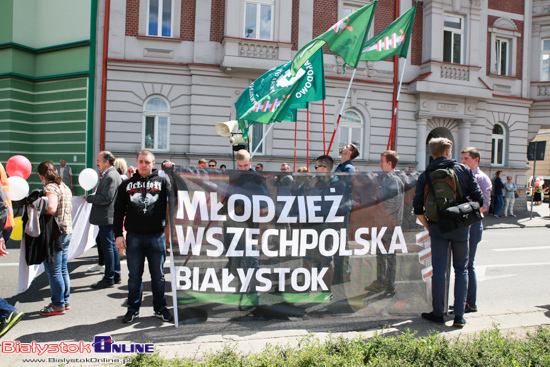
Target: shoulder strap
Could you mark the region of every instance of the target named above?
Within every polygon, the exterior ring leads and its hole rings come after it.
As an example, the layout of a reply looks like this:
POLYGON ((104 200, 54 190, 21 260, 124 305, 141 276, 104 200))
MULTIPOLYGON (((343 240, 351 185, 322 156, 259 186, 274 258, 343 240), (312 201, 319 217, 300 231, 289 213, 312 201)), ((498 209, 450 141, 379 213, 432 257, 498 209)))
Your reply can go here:
POLYGON ((437 200, 435 200, 436 197, 432 182, 430 178, 430 173, 434 171, 426 171, 426 177, 429 188, 434 198, 434 200, 438 209, 439 212, 440 208, 438 203, 437 200))

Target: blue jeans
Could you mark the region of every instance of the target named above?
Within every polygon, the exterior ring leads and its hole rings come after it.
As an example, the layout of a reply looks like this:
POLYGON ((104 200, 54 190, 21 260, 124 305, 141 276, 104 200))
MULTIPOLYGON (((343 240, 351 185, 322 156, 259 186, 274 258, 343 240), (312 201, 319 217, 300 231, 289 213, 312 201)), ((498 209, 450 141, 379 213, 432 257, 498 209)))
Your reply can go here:
POLYGON ((480 222, 475 223, 470 226, 469 248, 468 267, 468 285, 466 301, 470 308, 478 308, 476 303, 477 299, 477 281, 475 272, 474 263, 478 243, 481 241, 482 237, 483 228, 482 221, 478 221, 480 222))
POLYGON ((9 304, 5 299, 1 298, 0 299, 0 319, 2 319, 2 320, 8 317, 12 312, 16 310, 16 308, 9 304))
POLYGON ((71 240, 72 234, 64 234, 62 237, 62 242, 63 250, 55 252, 54 263, 43 262, 45 270, 48 276, 52 294, 51 303, 58 307, 64 307, 66 301, 68 302, 70 294, 70 279, 67 265, 68 259, 68 253, 69 245, 71 240))
POLYGON ((99 225, 100 246, 101 246, 104 258, 105 269, 104 280, 113 280, 116 278, 120 278, 121 271, 120 270, 120 257, 118 249, 116 246, 116 243, 113 225, 99 225))
POLYGON ((504 203, 503 199, 503 195, 502 194, 500 195, 495 195, 495 200, 494 215, 499 215, 501 210, 503 207, 504 203))
POLYGON ((143 288, 142 279, 145 259, 147 258, 151 277, 151 285, 153 296, 153 305, 155 311, 160 311, 166 307, 165 292, 165 282, 163 265, 166 257, 166 245, 164 232, 152 234, 141 234, 128 232, 126 238, 126 249, 127 263, 129 272, 128 289, 128 311, 138 312, 141 305, 143 288))
POLYGON ((454 231, 443 234, 440 231, 437 224, 431 223, 429 227, 429 232, 431 239, 431 246, 433 273, 432 282, 433 312, 435 316, 444 316, 445 290, 445 281, 447 266, 447 252, 450 243, 451 246, 453 265, 455 273, 454 304, 454 308, 456 316, 462 316, 464 312, 468 282, 468 253, 469 227, 462 228, 454 231))

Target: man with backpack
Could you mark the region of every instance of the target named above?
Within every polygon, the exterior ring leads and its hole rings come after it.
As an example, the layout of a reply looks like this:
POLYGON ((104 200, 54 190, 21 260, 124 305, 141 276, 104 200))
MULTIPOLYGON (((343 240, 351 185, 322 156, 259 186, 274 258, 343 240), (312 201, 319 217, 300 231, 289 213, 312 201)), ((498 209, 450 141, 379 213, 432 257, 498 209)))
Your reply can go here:
POLYGON ((419 177, 413 201, 414 212, 419 220, 429 232, 431 240, 431 248, 433 272, 432 281, 432 298, 433 312, 421 314, 424 319, 437 324, 444 324, 445 280, 447 265, 447 249, 451 244, 455 281, 454 291, 455 301, 455 316, 453 326, 462 328, 466 322, 463 317, 465 308, 466 297, 468 282, 468 256, 469 226, 447 232, 443 230, 444 219, 438 215, 446 208, 467 202, 467 197, 483 206, 483 196, 471 170, 466 166, 451 159, 452 141, 446 138, 435 138, 429 141, 429 147, 433 160, 419 177))

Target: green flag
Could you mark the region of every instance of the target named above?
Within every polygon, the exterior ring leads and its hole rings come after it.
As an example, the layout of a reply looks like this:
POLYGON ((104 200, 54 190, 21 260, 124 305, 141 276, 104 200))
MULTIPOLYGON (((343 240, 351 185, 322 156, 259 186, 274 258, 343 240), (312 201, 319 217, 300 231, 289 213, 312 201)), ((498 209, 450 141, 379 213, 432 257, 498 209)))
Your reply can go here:
POLYGON ((362 48, 359 60, 366 61, 375 61, 382 60, 395 55, 406 58, 408 52, 417 3, 414 6, 393 22, 380 33, 366 42, 362 48))
POLYGON ((345 63, 355 68, 359 60, 359 56, 361 51, 361 47, 364 43, 370 27, 377 4, 377 0, 361 8, 338 22, 323 34, 311 41, 297 53, 292 62, 291 72, 294 76, 304 63, 316 52, 326 44, 330 51, 339 55, 344 59, 345 63))
MULTIPOLYGON (((304 63, 297 75, 293 77, 290 72, 291 61, 270 70, 252 83, 235 103, 237 120, 249 120, 248 124, 240 121, 241 130, 245 133, 243 126, 248 126, 255 122, 268 123, 275 121, 296 121, 296 108, 306 108, 309 101, 315 101, 325 99, 325 81, 322 50, 320 50, 304 63), (292 90, 295 91, 285 116, 275 113, 282 102, 281 95, 288 99, 292 90)), ((245 139, 247 134, 242 134, 245 139)))
POLYGON ((243 134, 243 138, 248 139, 248 127, 254 123, 261 123, 268 124, 275 121, 282 121, 292 111, 291 106, 294 101, 306 74, 302 74, 299 78, 292 83, 289 88, 278 88, 261 99, 238 119, 240 128, 243 134))

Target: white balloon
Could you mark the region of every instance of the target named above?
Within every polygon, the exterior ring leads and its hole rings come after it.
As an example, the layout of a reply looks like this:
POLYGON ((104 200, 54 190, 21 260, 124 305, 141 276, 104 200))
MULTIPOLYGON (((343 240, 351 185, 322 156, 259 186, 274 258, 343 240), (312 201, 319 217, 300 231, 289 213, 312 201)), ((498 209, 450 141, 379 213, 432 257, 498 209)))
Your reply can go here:
POLYGON ((29 185, 26 180, 21 177, 16 176, 12 176, 8 178, 8 182, 10 189, 10 197, 12 201, 18 201, 24 199, 28 195, 29 191, 29 185))
POLYGON ((98 181, 98 176, 97 172, 93 169, 89 168, 82 170, 79 176, 78 180, 80 185, 84 190, 88 191, 94 188, 96 185, 98 181))

